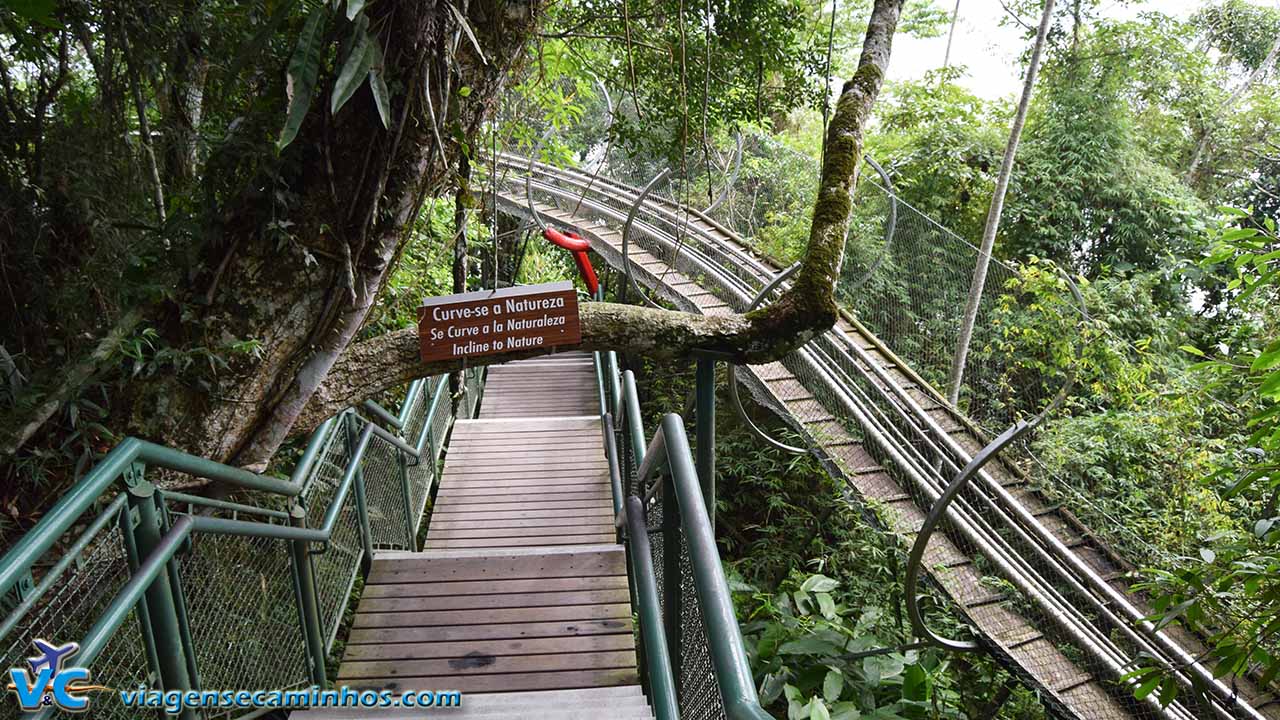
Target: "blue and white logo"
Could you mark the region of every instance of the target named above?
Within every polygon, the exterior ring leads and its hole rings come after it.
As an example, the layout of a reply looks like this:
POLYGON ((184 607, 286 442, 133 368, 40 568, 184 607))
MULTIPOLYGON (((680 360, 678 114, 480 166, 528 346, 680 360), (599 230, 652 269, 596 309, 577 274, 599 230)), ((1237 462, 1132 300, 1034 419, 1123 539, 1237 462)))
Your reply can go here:
POLYGON ((59 646, 37 638, 33 643, 40 655, 28 658, 30 672, 23 668, 10 668, 8 689, 16 695, 22 711, 33 711, 52 706, 68 712, 82 712, 88 709, 89 699, 84 693, 105 688, 88 685, 90 678, 89 670, 82 667, 68 666, 66 661, 80 650, 78 643, 72 642, 59 646))

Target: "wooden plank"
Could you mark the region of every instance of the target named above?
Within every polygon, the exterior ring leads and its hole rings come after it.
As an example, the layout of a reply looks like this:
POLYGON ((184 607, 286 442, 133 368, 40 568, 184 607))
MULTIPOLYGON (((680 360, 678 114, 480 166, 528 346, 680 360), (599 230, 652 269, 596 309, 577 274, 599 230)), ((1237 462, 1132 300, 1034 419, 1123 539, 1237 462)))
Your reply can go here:
POLYGON ((435 511, 445 513, 468 512, 484 512, 488 513, 515 510, 537 511, 542 510, 589 510, 608 507, 608 503, 604 503, 598 499, 550 501, 533 500, 475 503, 447 500, 436 502, 435 511))
POLYGON ((620 551, 604 553, 573 553, 542 555, 507 555, 498 553, 487 558, 397 558, 391 561, 374 560, 367 584, 406 582, 436 582, 454 580, 484 580, 494 578, 581 577, 626 574, 624 554, 620 551))
POLYGON ((611 493, 610 484, 605 477, 591 479, 581 478, 566 478, 564 482, 552 480, 526 484, 514 484, 501 481, 484 480, 473 482, 455 482, 441 489, 440 496, 455 494, 459 497, 471 497, 479 495, 500 496, 512 496, 529 495, 538 496, 548 493, 564 494, 568 493, 597 495, 602 494, 608 499, 611 493))
POLYGON ((505 497, 523 497, 532 495, 540 497, 554 497, 558 499, 581 497, 600 497, 611 498, 609 482, 593 481, 586 483, 547 484, 538 486, 509 486, 481 484, 458 483, 446 488, 441 488, 440 495, 458 498, 478 497, 482 498, 505 497))
POLYGON ((603 475, 598 477, 571 477, 548 481, 537 479, 526 479, 518 476, 509 478, 466 478, 462 476, 453 476, 447 486, 441 485, 449 491, 488 491, 500 494, 507 491, 520 493, 537 492, 544 488, 573 492, 586 491, 603 488, 607 489, 611 486, 608 477, 603 475))
POLYGON ((442 627, 352 628, 347 643, 348 647, 361 644, 392 644, 397 643, 511 639, 541 637, 558 637, 570 635, 599 635, 633 631, 631 616, 623 618, 610 618, 591 620, 575 620, 554 622, 504 623, 442 627))
POLYGON ((601 522, 589 524, 573 524, 558 526, 513 527, 477 527, 464 524, 456 524, 450 527, 432 527, 431 532, 433 537, 456 538, 496 537, 580 534, 599 534, 614 531, 613 523, 601 522))
POLYGON ((555 485, 549 485, 544 489, 497 493, 483 489, 476 491, 450 490, 442 490, 436 506, 452 504, 491 504, 500 505, 512 503, 581 502, 588 502, 592 505, 601 503, 610 504, 611 494, 607 486, 590 489, 567 490, 555 485))
POLYGON ((540 547, 547 546, 600 544, 611 543, 617 541, 613 533, 590 535, 540 536, 536 537, 514 538, 428 539, 426 550, 438 550, 468 548, 540 547))
MULTIPOLYGON (((608 476, 608 468, 592 467, 587 468, 547 469, 525 470, 518 474, 523 477, 531 477, 549 480, 555 480, 566 477, 587 478, 596 479, 608 476)), ((481 479, 496 479, 511 478, 514 474, 509 470, 504 471, 494 467, 476 468, 467 467, 451 468, 447 467, 442 476, 445 480, 458 477, 481 479)))
POLYGON ((472 529, 481 530, 504 529, 529 529, 541 527, 553 528, 563 526, 585 526, 591 524, 612 524, 613 517, 607 516, 602 520, 591 520, 591 517, 575 516, 565 517, 533 518, 505 518, 485 520, 472 520, 468 519, 460 520, 456 518, 446 520, 437 518, 432 519, 429 526, 432 531, 447 529, 472 529))
POLYGON ((378 597, 362 598, 357 613, 366 613, 483 609, 542 607, 629 603, 629 590, 614 588, 553 592, 532 592, 501 594, 403 597, 378 597))
POLYGON ((635 650, 614 651, 508 656, 497 656, 478 653, 458 658, 342 662, 338 676, 339 681, 374 677, 385 678, 439 676, 461 677, 468 675, 479 675, 616 669, 636 667, 635 650))
POLYGON ((606 604, 559 607, 441 611, 419 612, 357 613, 353 620, 352 628, 372 628, 403 627, 418 628, 433 627, 448 627, 477 624, 507 624, 511 623, 614 619, 632 616, 629 603, 606 604))
POLYGON ((510 656, 539 654, 592 652, 629 650, 634 648, 634 638, 629 632, 603 635, 571 635, 558 637, 422 643, 371 644, 350 646, 344 655, 343 662, 360 661, 382 661, 408 659, 457 658, 476 654, 495 656, 510 656))
POLYGON ((579 508, 566 510, 525 510, 521 511, 465 512, 461 511, 442 513, 433 513, 433 517, 442 522, 459 523, 468 523, 486 521, 509 523, 513 521, 543 519, 552 519, 569 520, 570 524, 576 523, 597 523, 610 521, 613 517, 612 508, 579 508))
POLYGON ((604 457, 578 458, 570 457, 550 460, 538 458, 522 458, 514 452, 511 457, 505 460, 495 458, 473 459, 450 463, 448 469, 451 474, 477 474, 497 472, 516 473, 529 473, 583 470, 587 471, 608 469, 608 462, 604 457))
POLYGON ((403 677, 382 679, 370 678, 346 683, 355 689, 380 689, 388 687, 398 690, 437 690, 441 688, 455 689, 464 693, 514 692, 602 687, 637 684, 639 680, 635 667, 604 670, 594 670, 516 674, 493 674, 458 676, 403 677))
POLYGON ((628 587, 627 575, 557 578, 515 579, 496 578, 480 581, 467 581, 412 583, 398 585, 384 584, 366 586, 363 598, 458 596, 479 596, 491 594, 507 594, 527 592, 563 592, 567 591, 624 589, 628 587))

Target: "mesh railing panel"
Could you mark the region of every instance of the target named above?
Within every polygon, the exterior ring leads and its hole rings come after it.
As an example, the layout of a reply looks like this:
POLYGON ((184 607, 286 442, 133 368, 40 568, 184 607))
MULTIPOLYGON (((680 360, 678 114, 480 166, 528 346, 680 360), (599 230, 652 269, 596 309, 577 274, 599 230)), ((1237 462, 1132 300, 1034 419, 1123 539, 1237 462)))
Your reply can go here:
POLYGON ((376 436, 371 439, 362 463, 370 530, 374 547, 390 549, 404 549, 408 547, 405 504, 405 488, 399 451, 387 441, 376 436))
MULTIPOLYGON (((677 643, 667 649, 679 658, 678 666, 671 667, 679 693, 680 717, 689 720, 716 720, 726 718, 710 655, 710 644, 703 625, 688 549, 684 534, 678 526, 663 528, 663 507, 667 499, 660 493, 646 509, 646 525, 649 530, 649 543, 659 602, 664 623, 672 612, 667 603, 668 588, 672 582, 678 583, 679 611, 680 623, 677 643), (669 544, 677 547, 680 559, 678 578, 667 578, 664 551, 669 544)), ((625 494, 641 495, 645 493, 635 485, 635 466, 628 433, 618 431, 618 439, 625 494)))
MULTIPOLYGON (((967 514, 966 522, 1003 562, 1015 562, 1014 575, 1031 583, 1041 602, 1013 586, 993 558, 985 556, 953 525, 951 534, 981 573, 969 590, 995 589, 988 597, 961 593, 957 600, 973 617, 1006 615, 1004 625, 985 623, 985 628, 1042 630, 1044 635, 1006 649, 1016 663, 1047 669, 1039 679, 1052 706, 1060 695, 1088 717, 1159 717, 1152 705, 1133 699, 1131 689, 1114 686, 1114 679, 1151 644, 1132 632, 1132 621, 1099 589, 1107 583, 1081 585, 1081 572, 1048 549, 1062 530, 1044 525, 1056 518, 1041 515, 1038 529, 1013 516, 997 492, 975 485, 958 508, 967 514)), ((909 537, 935 493, 986 440, 968 432, 915 379, 880 355, 875 362, 889 374, 886 379, 873 373, 870 365, 849 359, 858 356, 851 337, 831 334, 784 361, 785 373, 770 389, 785 387, 808 400, 785 402, 795 424, 813 439, 846 447, 864 444, 875 453, 836 454, 848 479, 877 467, 889 471, 898 498, 914 500, 896 510, 909 537), (874 427, 899 454, 893 458, 864 436, 864 426, 874 427), (901 388, 916 407, 893 391, 901 388), (898 465, 899 461, 916 470, 914 476, 898 465)), ((948 372, 977 250, 901 202, 897 209, 892 252, 864 287, 858 287, 884 241, 888 194, 864 177, 839 292, 845 306, 930 383, 941 386, 948 372)), ((738 311, 772 273, 709 241, 682 234, 683 220, 656 201, 643 208, 631 241, 667 265, 642 268, 656 278, 673 269, 698 283, 730 308, 738 311)), ((963 392, 984 401, 974 412, 977 422, 990 433, 1004 429, 1012 418, 1038 410, 1056 386, 1054 378, 1041 376, 1028 383, 1013 377, 999 356, 999 325, 991 317, 1015 280, 1016 270, 993 263, 980 308, 963 392)), ((539 203, 552 203, 617 230, 635 192, 600 179, 588 190, 580 174, 539 171, 533 194, 539 203)), ((1187 699, 1173 716, 1201 717, 1210 711, 1187 699)), ((1068 555, 1090 562, 1088 553, 1077 549, 1068 555)), ((875 354, 875 346, 864 339, 858 347, 875 354)), ((512 192, 522 198, 523 181, 512 192)), ((1022 481, 1009 474, 1010 487, 1022 481)))
POLYGON ((308 684, 304 646, 296 604, 287 600, 294 594, 291 564, 286 543, 264 538, 197 534, 193 539, 191 552, 181 556, 178 563, 188 607, 188 614, 202 688, 212 689, 272 689, 308 684))
MULTIPOLYGON (((28 668, 27 657, 38 655, 32 641, 40 639, 59 644, 82 638, 129 579, 130 570, 117 517, 101 532, 79 560, 20 622, 13 632, 4 638, 2 663, 4 668, 28 668)), ((132 612, 92 666, 92 683, 116 689, 132 689, 149 678, 149 668, 137 618, 132 612)), ((93 717, 127 720, 140 717, 159 718, 159 713, 143 714, 124 709, 115 693, 101 692, 91 696, 93 717)), ((16 720, 20 717, 18 705, 6 692, 6 697, 0 704, 0 720, 16 720)))
MULTIPOLYGON (((308 685, 309 679, 289 542, 272 539, 196 532, 174 558, 191 634, 199 687, 206 690, 283 689, 308 685)), ((1 644, 4 667, 26 667, 28 657, 35 655, 34 638, 58 643, 82 639, 132 576, 121 525, 129 507, 122 503, 47 593, 23 616, 1 644)), ((372 437, 362 462, 371 539, 381 547, 406 547, 409 535, 406 499, 416 527, 434 476, 435 460, 453 417, 446 396, 427 417, 433 390, 447 379, 427 380, 406 411, 406 436, 414 441, 428 424, 433 438, 420 463, 404 468, 408 479, 407 498, 400 451, 382 438, 372 437)), ((335 530, 327 543, 312 543, 310 554, 323 631, 329 648, 333 647, 363 555, 356 490, 353 486, 338 510, 335 530)), ((330 426, 299 498, 310 528, 319 528, 331 506, 351 458, 353 415, 345 414, 330 426)), ((116 689, 153 688, 157 681, 148 659, 137 614, 131 611, 90 666, 93 683, 116 689)), ((113 691, 91 695, 90 717, 125 720, 162 717, 159 713, 125 710, 113 691)), ((90 509, 31 573, 36 584, 95 515, 90 509)), ((467 372, 463 405, 472 413, 480 393, 480 372, 467 372)), ((253 522, 282 522, 230 511, 205 509, 201 515, 253 522)), ((18 720, 17 702, 0 703, 0 720, 18 720)), ((176 501, 167 509, 170 518, 193 509, 176 501)))

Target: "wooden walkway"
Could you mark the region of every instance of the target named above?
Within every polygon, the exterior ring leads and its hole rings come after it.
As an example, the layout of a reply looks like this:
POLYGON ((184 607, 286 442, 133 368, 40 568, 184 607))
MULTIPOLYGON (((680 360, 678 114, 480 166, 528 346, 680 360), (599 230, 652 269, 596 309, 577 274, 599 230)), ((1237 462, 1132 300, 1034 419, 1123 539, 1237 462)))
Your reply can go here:
MULTIPOLYGON (((451 437, 423 553, 376 553, 335 683, 363 688, 457 690, 463 692, 463 711, 436 710, 457 718, 653 717, 639 688, 624 550, 615 540, 608 474, 591 355, 568 353, 490 367, 478 419, 457 421, 451 437)), ((399 718, 394 712, 315 710, 293 715, 300 720, 335 720, 360 717, 399 718)))

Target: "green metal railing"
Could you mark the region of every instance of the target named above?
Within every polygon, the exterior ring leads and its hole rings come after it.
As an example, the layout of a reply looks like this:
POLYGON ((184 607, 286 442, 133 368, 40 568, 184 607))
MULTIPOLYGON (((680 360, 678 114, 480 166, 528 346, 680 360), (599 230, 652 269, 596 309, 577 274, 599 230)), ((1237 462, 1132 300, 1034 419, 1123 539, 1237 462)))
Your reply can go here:
MULTIPOLYGON (((70 662, 91 669, 94 683, 118 689, 198 690, 287 689, 327 684, 326 670, 356 578, 376 548, 413 549, 454 409, 445 376, 412 382, 397 414, 368 402, 361 408, 372 420, 351 409, 320 425, 288 479, 259 475, 133 438, 121 442, 0 559, 0 593, 5 618, 0 623, 0 667, 23 667, 36 638, 59 643, 79 641, 80 651, 70 662), (169 489, 179 475, 220 482, 231 492, 216 500, 169 489)), ((94 718, 160 717, 124 708, 112 692, 94 696, 91 713, 94 718)), ((469 371, 458 404, 458 415, 472 416, 480 393, 480 372, 469 371)), ((17 703, 2 703, 0 720, 19 717, 17 703)), ((44 719, 55 711, 48 707, 29 716, 44 719)), ((190 709, 180 717, 196 718, 190 709)))
POLYGON ((630 371, 621 372, 616 352, 596 353, 605 441, 619 531, 625 530, 633 601, 638 616, 642 681, 658 720, 722 718, 733 720, 765 720, 772 717, 761 708, 714 536, 714 379, 715 361, 699 360, 695 405, 697 454, 691 450, 681 416, 673 413, 664 416, 651 441, 646 442, 634 377, 630 371), (614 418, 623 419, 615 429, 614 418))

